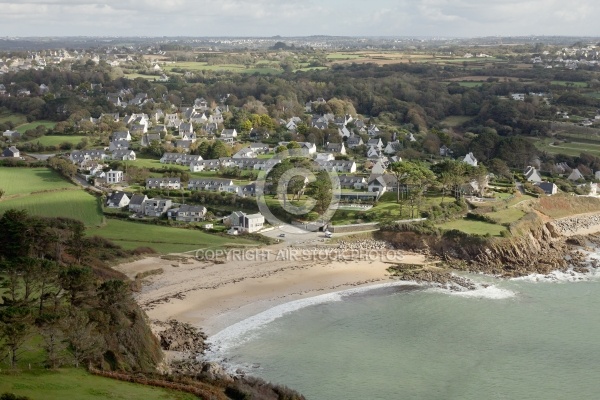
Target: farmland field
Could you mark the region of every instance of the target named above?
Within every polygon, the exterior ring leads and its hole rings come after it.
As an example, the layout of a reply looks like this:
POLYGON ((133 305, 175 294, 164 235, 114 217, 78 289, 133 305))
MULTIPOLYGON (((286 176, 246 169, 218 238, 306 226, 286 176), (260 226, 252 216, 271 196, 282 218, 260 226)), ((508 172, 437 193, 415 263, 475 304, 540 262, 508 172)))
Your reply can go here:
POLYGON ((150 247, 161 253, 178 253, 192 251, 199 249, 220 249, 227 247, 250 245, 258 245, 258 242, 238 237, 225 237, 209 234, 198 230, 184 229, 125 221, 109 219, 105 226, 88 229, 87 234, 104 237, 127 249, 133 249, 139 247, 150 247))
POLYGON ((0 373, 0 393, 10 392, 20 396, 27 396, 32 399, 59 400, 70 398, 84 400, 99 400, 120 399, 143 400, 189 400, 198 398, 190 394, 130 383, 92 375, 81 369, 68 368, 57 370, 42 370, 24 371, 17 374, 0 373))
POLYGON ((30 122, 32 123, 27 123, 17 126, 16 129, 18 132, 23 133, 29 130, 37 128, 39 126, 43 126, 48 129, 52 129, 55 127, 56 123, 57 122, 39 120, 41 121, 30 122))
POLYGON ((69 188, 75 188, 75 185, 61 177, 58 173, 48 168, 14 168, 0 167, 0 188, 6 191, 2 200, 4 200, 14 195, 19 195, 42 191, 69 188))
POLYGON ((26 115, 13 113, 5 109, 1 110, 0 108, 0 123, 3 123, 10 122, 14 124, 14 126, 18 126, 27 123, 26 115))
POLYGON ((56 191, 39 193, 0 201, 0 213, 12 208, 27 210, 30 214, 48 217, 66 217, 80 220, 88 226, 93 226, 101 224, 103 219, 100 208, 99 199, 81 189, 66 189, 56 191))
POLYGON ((552 154, 563 154, 571 156, 579 156, 583 152, 591 154, 596 156, 600 156, 600 144, 583 143, 571 142, 554 145, 552 140, 545 139, 543 140, 535 140, 534 143, 536 147, 540 150, 545 151, 552 154))
POLYGON ((29 142, 34 143, 38 143, 43 146, 57 146, 65 142, 70 143, 74 145, 78 144, 82 139, 87 136, 69 135, 51 135, 49 136, 44 136, 30 140, 29 142))
POLYGON ((550 81, 552 82, 550 83, 554 85, 569 86, 573 85, 571 86, 582 88, 586 87, 589 85, 585 82, 574 82, 558 80, 550 81))
POLYGON ((172 72, 174 68, 179 68, 188 71, 195 72, 208 70, 209 71, 228 71, 240 73, 247 73, 251 74, 256 73, 266 74, 271 73, 281 73, 281 70, 268 67, 252 67, 246 68, 246 65, 236 64, 220 64, 210 65, 205 62, 177 62, 168 64, 163 69, 168 72, 172 72))
POLYGON ((127 73, 129 74, 124 74, 125 77, 129 79, 132 79, 141 78, 153 81, 154 80, 160 78, 160 76, 158 75, 148 75, 136 73, 127 73))

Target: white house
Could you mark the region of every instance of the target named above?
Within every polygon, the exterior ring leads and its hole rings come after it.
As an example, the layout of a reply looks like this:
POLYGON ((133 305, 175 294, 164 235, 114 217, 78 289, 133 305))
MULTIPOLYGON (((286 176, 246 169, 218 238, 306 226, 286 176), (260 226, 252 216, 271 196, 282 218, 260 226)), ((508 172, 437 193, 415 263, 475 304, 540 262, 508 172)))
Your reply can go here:
POLYGON ((177 178, 146 178, 146 189, 180 189, 181 185, 180 178, 176 177, 177 178))
POLYGON ((344 155, 346 155, 346 149, 344 143, 328 143, 325 147, 325 151, 327 152, 336 153, 344 155))
POLYGON ((15 146, 11 146, 9 147, 3 151, 2 155, 3 157, 12 158, 19 158, 20 156, 20 152, 15 146))
POLYGON ((548 195, 553 195, 557 193, 558 192, 558 188, 556 184, 548 182, 536 182, 538 183, 534 183, 534 185, 539 187, 540 188, 548 195))
POLYGON ((106 173, 106 182, 109 184, 116 184, 122 182, 124 179, 124 175, 123 171, 119 171, 117 170, 115 171, 111 170, 106 173))
POLYGON ((325 170, 330 172, 345 173, 355 173, 357 168, 355 161, 339 160, 333 160, 331 161, 317 161, 321 167, 325 170))
POLYGON ((478 163, 477 159, 474 156, 472 152, 470 152, 464 157, 463 162, 464 162, 474 167, 476 167, 478 163))
POLYGON ((584 180, 585 178, 577 168, 574 168, 571 173, 567 178, 569 180, 573 181, 584 180))
POLYGON ((400 150, 401 145, 399 141, 395 141, 393 142, 389 142, 383 150, 385 154, 394 154, 400 150))
POLYGON ((524 170, 524 175, 527 181, 536 183, 537 182, 542 182, 542 179, 538 171, 534 167, 530 166, 529 166, 524 170))
POLYGON ((123 192, 118 191, 109 195, 107 199, 107 206, 111 208, 120 208, 128 206, 130 202, 130 200, 128 196, 123 192))
POLYGON ((258 213, 256 214, 246 214, 240 211, 232 213, 228 218, 231 228, 228 233, 235 235, 241 233, 251 233, 256 232, 262 229, 265 223, 265 219, 263 215, 258 213))

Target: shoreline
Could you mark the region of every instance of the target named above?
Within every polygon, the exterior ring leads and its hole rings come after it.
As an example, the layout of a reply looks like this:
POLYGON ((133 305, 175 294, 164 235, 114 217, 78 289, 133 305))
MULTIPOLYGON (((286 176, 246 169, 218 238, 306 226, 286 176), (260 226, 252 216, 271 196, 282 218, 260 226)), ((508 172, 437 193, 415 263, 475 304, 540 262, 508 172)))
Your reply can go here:
MULTIPOLYGON (((431 277, 431 273, 436 274, 437 267, 422 269, 418 266, 432 266, 426 255, 391 249, 388 243, 370 239, 357 242, 349 242, 332 245, 317 245, 306 243, 297 247, 284 243, 261 248, 250 257, 240 257, 241 250, 232 250, 233 257, 226 253, 202 260, 181 256, 156 256, 118 265, 115 269, 138 281, 142 289, 136 295, 136 300, 151 320, 154 329, 162 323, 173 320, 191 324, 206 334, 216 353, 223 338, 240 336, 285 314, 310 305, 340 299, 353 291, 364 292, 390 286, 417 286, 427 282, 442 289, 445 283, 431 277), (415 275, 416 281, 394 277, 389 267, 403 264, 429 274, 429 279, 415 275)), ((587 213, 548 221, 564 240, 569 240, 574 236, 590 236, 600 231, 600 213, 587 213)), ((457 285, 477 292, 479 288, 469 288, 459 281, 457 285)), ((454 269, 445 269, 447 275, 454 269)), ((558 268, 554 272, 566 272, 558 268)))
POLYGON ((424 255, 385 249, 382 243, 369 243, 363 257, 356 258, 356 249, 322 248, 310 248, 314 253, 299 259, 277 260, 277 252, 283 249, 289 251, 289 246, 269 246, 270 253, 263 259, 201 261, 189 258, 176 260, 152 257, 118 265, 114 268, 134 280, 137 274, 155 272, 141 279, 141 290, 135 298, 151 320, 166 321, 172 319, 191 324, 203 330, 209 337, 241 321, 286 303, 355 288, 364 288, 394 282, 392 275, 386 270, 391 266, 401 263, 424 265, 429 263, 424 255))

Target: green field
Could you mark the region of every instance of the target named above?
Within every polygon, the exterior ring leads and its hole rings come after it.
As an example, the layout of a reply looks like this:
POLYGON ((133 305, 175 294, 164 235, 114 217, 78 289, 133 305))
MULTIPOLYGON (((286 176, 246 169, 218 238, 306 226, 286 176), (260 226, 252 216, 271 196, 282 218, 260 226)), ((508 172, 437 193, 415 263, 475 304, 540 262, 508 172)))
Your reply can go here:
POLYGON ((218 64, 210 65, 205 62, 177 62, 166 65, 164 68, 165 71, 170 72, 175 68, 182 69, 186 71, 196 72, 201 71, 228 71, 232 72, 254 74, 252 73, 269 74, 274 74, 281 73, 283 70, 267 67, 246 67, 245 65, 237 64, 218 64))
POLYGON ((545 139, 541 140, 534 140, 534 144, 539 150, 547 152, 551 154, 563 154, 571 156, 579 156, 583 152, 591 154, 596 156, 600 156, 600 144, 583 143, 571 142, 554 145, 552 139, 545 139))
POLYGON ((459 126, 468 121, 472 119, 472 117, 464 116, 450 116, 441 121, 441 123, 446 125, 450 127, 455 127, 459 126))
POLYGON ((575 82, 558 80, 554 80, 550 82, 552 85, 571 86, 581 88, 587 87, 589 85, 585 82, 575 82))
MULTIPOLYGON (((334 225, 353 224, 359 222, 356 220, 362 220, 362 222, 367 222, 371 221, 376 222, 388 220, 398 220, 411 218, 409 205, 404 204, 402 208, 402 215, 400 212, 400 205, 396 201, 397 194, 394 192, 387 192, 382 196, 374 207, 366 211, 359 210, 355 209, 351 211, 339 210, 334 214, 331 220, 334 225)), ((433 205, 440 205, 442 198, 440 195, 426 195, 422 207, 423 210, 430 208, 433 205)), ((445 196, 444 203, 447 203, 455 201, 451 196, 445 196)), ((419 214, 415 211, 415 215, 419 214)))
POLYGON ((27 396, 35 400, 61 400, 66 399, 89 400, 107 400, 112 399, 135 400, 190 400, 198 398, 190 394, 159 388, 151 387, 92 375, 81 369, 68 368, 55 371, 39 370, 27 371, 13 374, 5 373, 0 374, 0 393, 8 392, 23 396, 27 396))
POLYGON ((12 112, 5 110, 4 111, 0 111, 0 123, 11 122, 14 126, 18 126, 27 123, 27 119, 25 115, 21 114, 12 113, 12 112))
POLYGON ((139 247, 150 247, 161 253, 179 253, 203 249, 216 249, 235 246, 258 245, 258 242, 238 237, 226 237, 210 234, 197 230, 185 229, 147 224, 130 221, 125 221, 109 219, 105 226, 88 229, 87 234, 100 236, 107 238, 126 249, 133 249, 139 247))
POLYGON ((453 81, 451 82, 446 82, 447 84, 452 83, 458 83, 460 87, 461 86, 471 88, 482 86, 485 82, 479 81, 453 81))
POLYGON ((141 78, 153 81, 156 79, 160 78, 160 75, 150 75, 135 73, 127 73, 129 74, 124 74, 125 78, 132 79, 141 78))
POLYGON ((58 146, 65 142, 75 145, 81 142, 81 140, 86 136, 70 135, 52 135, 50 136, 44 136, 30 140, 29 143, 38 143, 43 146, 58 146))
POLYGON ((487 216, 491 218, 500 224, 507 223, 511 223, 516 221, 522 218, 526 213, 517 208, 508 208, 503 210, 502 210, 485 214, 487 216))
POLYGON ((460 219, 462 220, 456 220, 437 225, 438 228, 445 230, 458 230, 464 232, 468 234, 477 235, 485 235, 489 233, 492 236, 500 236, 502 232, 506 230, 504 226, 493 224, 487 222, 472 220, 460 219))
POLYGON ((28 130, 34 129, 38 127, 39 126, 43 126, 47 128, 48 129, 52 129, 55 127, 56 123, 57 122, 39 120, 41 121, 37 121, 20 125, 16 127, 16 130, 21 133, 25 133, 28 130))
POLYGON ((0 201, 0 213, 12 208, 17 209, 26 209, 30 214, 48 217, 66 217, 80 220, 88 226, 95 226, 101 224, 103 220, 99 199, 81 189, 67 189, 18 197, 0 201))
POLYGON ((159 159, 146 158, 142 157, 137 157, 135 161, 129 161, 126 163, 130 166, 134 166, 142 168, 158 168, 160 169, 164 167, 167 168, 174 168, 189 171, 189 166, 185 166, 174 164, 166 164, 160 163, 159 159))
POLYGON ((75 188, 76 186, 63 178, 56 172, 48 168, 14 168, 0 167, 0 189, 4 189, 5 193, 2 200, 6 200, 12 196, 32 193, 47 190, 51 190, 69 188, 75 188))
POLYGON ((332 60, 348 60, 357 59, 361 57, 361 56, 357 54, 341 53, 331 53, 326 56, 327 59, 332 60))

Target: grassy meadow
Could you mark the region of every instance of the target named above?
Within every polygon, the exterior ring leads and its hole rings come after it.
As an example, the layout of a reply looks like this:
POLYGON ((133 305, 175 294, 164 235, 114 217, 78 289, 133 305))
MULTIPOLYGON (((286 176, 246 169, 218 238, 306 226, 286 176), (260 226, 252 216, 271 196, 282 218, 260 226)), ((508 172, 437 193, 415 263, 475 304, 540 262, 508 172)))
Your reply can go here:
POLYGON ((27 130, 31 130, 36 128, 39 126, 43 126, 48 129, 52 129, 56 126, 56 122, 39 120, 41 121, 37 121, 20 125, 16 127, 16 130, 21 133, 25 133, 27 130))
POLYGON ((17 209, 26 209, 30 214, 51 217, 67 217, 81 220, 88 226, 100 225, 103 219, 99 199, 79 188, 50 169, 46 168, 0 168, 0 188, 5 189, 5 194, 0 200, 0 213, 12 208, 17 209))
POLYGON ((62 400, 67 398, 81 400, 114 400, 118 399, 129 400, 190 400, 198 398, 190 394, 110 379, 89 374, 84 369, 66 368, 53 371, 39 369, 17 373, 0 372, 0 393, 10 392, 22 396, 27 396, 35 400, 39 399, 50 400, 62 400))
POLYGON ((22 125, 27 123, 27 119, 25 115, 21 114, 13 113, 5 109, 0 109, 0 123, 4 123, 9 122, 13 123, 14 126, 17 126, 22 125))
POLYGON ((14 168, 0 167, 0 188, 5 191, 3 200, 15 195, 29 194, 41 191, 63 189, 73 189, 77 187, 54 171, 48 168, 14 168))
POLYGON ((77 145, 80 141, 87 136, 73 135, 49 135, 33 139, 28 142, 33 143, 38 143, 43 146, 58 146, 63 143, 67 142, 73 145, 77 145))
POLYGON ((12 208, 27 210, 30 214, 48 217, 66 217, 81 220, 87 226, 95 226, 101 224, 103 220, 99 199, 81 189, 74 189, 72 190, 61 190, 30 195, 0 201, 0 213, 12 208))
POLYGON ((258 245, 258 242, 238 237, 227 237, 210 234, 197 230, 176 228, 149 224, 144 224, 132 221, 125 221, 109 219, 104 226, 87 229, 87 234, 100 236, 110 240, 126 249, 133 249, 139 247, 150 247, 160 253, 179 253, 193 251, 199 249, 221 249, 226 247, 243 246, 247 245, 251 246, 258 245))
POLYGON ((507 229, 504 226, 481 221, 462 219, 447 222, 442 224, 438 224, 437 227, 443 230, 458 230, 469 234, 482 236, 488 234, 492 236, 501 236, 501 233, 507 229))

